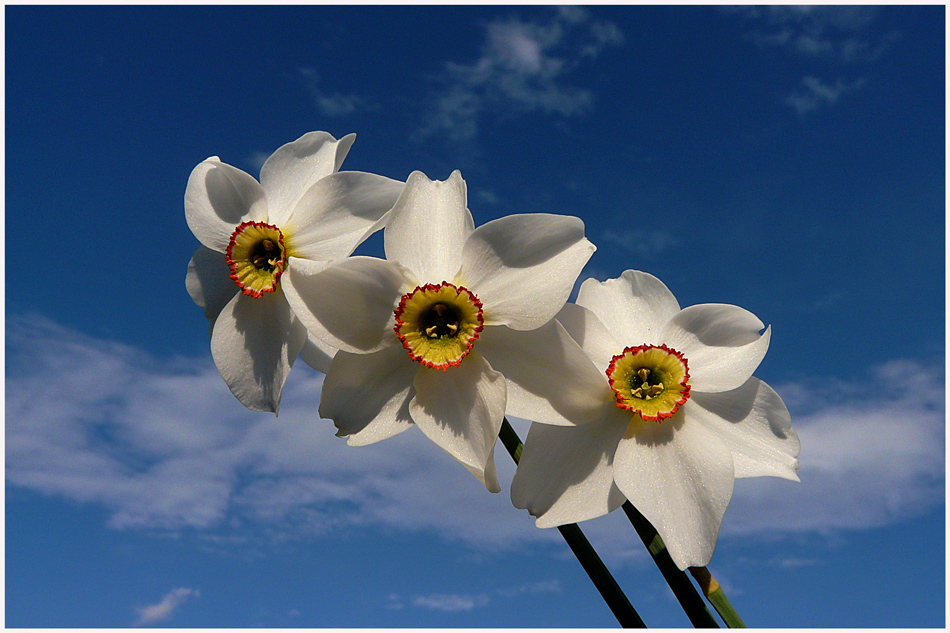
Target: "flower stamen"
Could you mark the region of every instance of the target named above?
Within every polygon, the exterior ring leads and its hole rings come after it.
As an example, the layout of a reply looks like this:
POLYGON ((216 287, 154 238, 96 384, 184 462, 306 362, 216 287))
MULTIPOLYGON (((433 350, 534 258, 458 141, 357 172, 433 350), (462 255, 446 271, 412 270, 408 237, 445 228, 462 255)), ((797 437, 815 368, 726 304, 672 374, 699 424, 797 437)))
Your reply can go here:
POLYGON ((286 267, 287 255, 282 233, 276 226, 260 222, 247 221, 239 225, 232 234, 226 253, 226 260, 231 272, 231 277, 244 294, 254 297, 260 297, 266 292, 274 292, 279 284, 280 277, 286 267))
POLYGON ((395 332, 412 359, 429 367, 444 370, 458 365, 469 352, 483 328, 482 304, 473 293, 463 287, 458 287, 446 281, 438 285, 428 284, 416 288, 411 292, 404 295, 395 311, 395 332))
POLYGON ((612 388, 616 395, 617 406, 638 414, 642 419, 659 422, 670 417, 688 400, 690 393, 688 363, 681 353, 666 346, 643 345, 634 347, 628 347, 620 354, 614 356, 606 372, 612 388))

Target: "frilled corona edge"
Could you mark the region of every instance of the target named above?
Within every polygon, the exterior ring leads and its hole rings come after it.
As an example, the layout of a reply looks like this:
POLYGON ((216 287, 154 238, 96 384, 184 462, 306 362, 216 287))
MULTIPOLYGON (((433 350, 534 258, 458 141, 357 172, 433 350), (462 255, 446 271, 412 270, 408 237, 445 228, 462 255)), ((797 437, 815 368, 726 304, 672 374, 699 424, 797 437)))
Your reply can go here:
POLYGON ((481 301, 467 288, 447 282, 439 284, 425 284, 404 295, 394 312, 395 318, 394 331, 412 359, 428 367, 444 371, 451 367, 457 367, 471 350, 484 327, 483 308, 481 301))

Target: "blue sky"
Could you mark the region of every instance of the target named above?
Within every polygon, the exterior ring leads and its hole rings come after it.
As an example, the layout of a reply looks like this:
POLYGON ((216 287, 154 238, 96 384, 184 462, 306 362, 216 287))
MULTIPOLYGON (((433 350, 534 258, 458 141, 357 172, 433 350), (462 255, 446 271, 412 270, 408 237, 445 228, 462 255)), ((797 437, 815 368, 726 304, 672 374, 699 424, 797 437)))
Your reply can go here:
MULTIPOLYGON (((604 280, 634 267, 662 278, 683 306, 708 302, 740 304, 772 327, 771 349, 756 374, 783 395, 802 441, 800 484, 772 479, 739 480, 710 566, 748 625, 768 627, 945 626, 945 19, 943 6, 802 8, 628 7, 36 7, 6 6, 6 622, 8 626, 329 627, 612 627, 616 624, 555 531, 541 530, 506 497, 513 467, 498 450, 502 494, 494 495, 414 430, 374 446, 349 448, 316 413, 322 375, 298 362, 287 384, 279 417, 247 411, 234 400, 211 362, 207 322, 184 290, 185 268, 198 243, 185 224, 182 200, 190 169, 212 154, 256 176, 265 157, 311 129, 359 136, 343 167, 404 179, 415 169, 440 180, 461 169, 477 225, 511 213, 547 212, 579 216, 597 250, 582 276, 604 280)), ((582 525, 648 626, 689 626, 624 517, 615 513, 582 525)), ((382 254, 378 235, 359 252, 382 254)))

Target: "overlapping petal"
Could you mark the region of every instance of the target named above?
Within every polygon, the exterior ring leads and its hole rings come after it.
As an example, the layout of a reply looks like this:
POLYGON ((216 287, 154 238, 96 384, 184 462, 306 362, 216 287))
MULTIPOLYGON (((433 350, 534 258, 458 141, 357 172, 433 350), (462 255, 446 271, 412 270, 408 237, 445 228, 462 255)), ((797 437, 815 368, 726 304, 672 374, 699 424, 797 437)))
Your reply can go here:
POLYGON ((767 352, 770 338, 770 328, 759 334, 765 326, 754 314, 740 307, 723 304, 700 304, 683 309, 670 320, 660 333, 662 342, 682 353, 689 360, 690 382, 694 390, 706 392, 718 392, 736 389, 749 379, 767 352))
POLYGON ((767 350, 770 332, 754 314, 735 306, 711 304, 681 309, 670 291, 654 276, 627 270, 620 278, 602 282, 587 279, 580 289, 577 305, 564 305, 556 319, 602 371, 628 346, 666 345, 688 361, 690 396, 671 417, 651 422, 611 404, 602 419, 575 428, 532 425, 512 487, 512 502, 539 517, 538 527, 550 527, 602 515, 622 504, 614 496, 618 490, 655 526, 679 568, 705 565, 712 556, 723 515, 731 497, 735 478, 769 475, 797 480, 797 457, 800 446, 783 401, 768 385, 751 376, 767 350), (597 431, 599 444, 587 441, 597 431))
POLYGON ((221 162, 216 156, 199 163, 190 174, 185 194, 184 203, 186 222, 197 239, 208 248, 224 253, 236 226, 245 221, 266 221, 268 217, 268 203, 261 185, 250 175, 234 167, 221 162))
POLYGON ((485 318, 487 325, 505 325, 518 330, 530 330, 538 327, 554 317, 568 298, 577 277, 596 249, 584 236, 584 223, 576 217, 542 214, 526 214, 503 217, 487 223, 474 230, 462 249, 458 282, 473 290, 486 307, 485 318))
POLYGON ((531 424, 519 465, 511 484, 511 496, 514 507, 527 510, 531 515, 537 517, 537 527, 546 528, 589 519, 606 514, 620 506, 625 499, 614 483, 613 459, 618 443, 626 430, 626 420, 613 411, 607 411, 605 416, 591 423, 576 427, 559 427, 542 424, 531 424))
POLYGON ((797 434, 792 427, 789 412, 779 395, 763 381, 753 377, 737 389, 718 393, 705 393, 695 392, 690 407, 690 419, 702 423, 717 435, 731 450, 734 461, 736 477, 774 476, 799 482, 797 457, 800 451, 800 444, 797 434))
POLYGON ((401 346, 390 345, 372 354, 352 354, 340 351, 335 356, 323 384, 319 412, 321 417, 333 420, 338 430, 338 437, 348 437, 347 443, 351 445, 366 445, 388 438, 409 428, 412 424, 409 408, 413 380, 419 366, 410 359, 401 346))
POLYGON ((204 310, 205 317, 210 321, 209 328, 213 324, 218 315, 239 290, 237 286, 230 277, 230 271, 224 254, 210 249, 205 246, 200 246, 195 252, 188 266, 186 277, 186 288, 194 302, 204 310))
POLYGON ((504 326, 485 327, 476 347, 494 369, 502 373, 508 382, 507 399, 507 412, 517 417, 547 424, 571 426, 588 422, 602 415, 604 410, 613 400, 612 393, 603 375, 557 321, 552 320, 539 328, 528 331, 517 331, 504 326))
POLYGON ((734 478, 733 460, 730 450, 715 433, 688 417, 688 407, 661 424, 645 422, 634 416, 625 436, 619 443, 614 460, 614 479, 621 492, 653 525, 665 543, 673 560, 681 570, 689 566, 705 566, 712 556, 723 516, 732 494, 734 478))
POLYGON ((633 270, 627 270, 618 278, 601 282, 590 278, 581 285, 576 303, 593 311, 621 345, 621 349, 630 345, 657 344, 666 342, 662 339, 662 329, 679 311, 679 304, 667 287, 653 275, 633 270))
POLYGON ((402 294, 416 285, 410 273, 397 263, 369 257, 352 257, 327 267, 321 263, 291 257, 287 272, 282 276, 282 285, 289 303, 309 332, 336 348, 353 353, 367 353, 379 350, 395 338, 392 328, 394 323, 393 310, 402 294))
POLYGON ((286 236, 289 253, 294 257, 329 261, 349 256, 362 241, 382 227, 381 219, 390 210, 404 187, 404 183, 378 175, 359 172, 339 172, 324 177, 311 186, 301 198, 293 212, 280 227, 286 236))
POLYGON ((300 352, 300 358, 309 366, 317 371, 325 374, 329 371, 330 364, 337 350, 314 336, 308 334, 307 340, 300 352))
POLYGON ((426 436, 462 463, 493 492, 499 492, 500 488, 493 462, 494 448, 505 412, 506 383, 503 375, 493 369, 481 355, 472 351, 459 366, 445 372, 424 367, 419 368, 414 380, 415 394, 409 406, 412 419, 426 436))
POLYGON ((474 229, 474 221, 467 207, 467 185, 456 169, 446 181, 432 181, 420 172, 413 172, 408 178, 404 189, 395 204, 384 232, 384 246, 387 260, 399 262, 411 270, 422 283, 438 283, 452 280, 459 269, 459 255, 466 240, 474 229))
POLYGON ((270 222, 281 226, 288 218, 300 199, 314 183, 338 170, 347 153, 355 140, 355 134, 347 135, 338 141, 330 134, 320 131, 306 133, 298 139, 282 146, 267 159, 261 169, 261 185, 267 196, 270 209, 270 222))
POLYGON ((556 317, 558 321, 578 344, 600 372, 606 371, 612 359, 623 347, 592 311, 580 305, 567 303, 559 312, 556 317))
POLYGON ((274 292, 255 298, 239 293, 222 309, 214 324, 211 343, 212 355, 219 372, 237 399, 251 410, 278 412, 281 393, 288 374, 307 337, 306 328, 293 316, 279 288, 274 292))

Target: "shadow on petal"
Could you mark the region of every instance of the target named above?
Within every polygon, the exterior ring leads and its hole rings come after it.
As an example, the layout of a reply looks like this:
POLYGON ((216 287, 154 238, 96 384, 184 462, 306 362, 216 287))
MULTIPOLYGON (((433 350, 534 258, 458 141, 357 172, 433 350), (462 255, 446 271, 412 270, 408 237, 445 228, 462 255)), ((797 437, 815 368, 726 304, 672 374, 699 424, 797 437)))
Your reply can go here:
POLYGON ((684 409, 688 402, 670 417, 658 422, 644 420, 637 415, 631 416, 629 424, 624 435, 624 439, 634 439, 640 445, 651 447, 666 445, 673 441, 674 435, 683 425, 685 421, 684 409))
POLYGON ((713 393, 694 392, 693 397, 699 405, 730 423, 736 424, 747 420, 756 404, 765 413, 771 432, 780 439, 786 439, 795 434, 792 430, 790 414, 780 396, 763 382, 753 376, 738 388, 730 391, 713 393))
POLYGON ((279 406, 280 395, 289 372, 306 339, 306 330, 293 316, 282 292, 278 290, 258 298, 253 298, 242 295, 236 297, 231 310, 234 332, 239 341, 234 340, 222 332, 219 349, 243 345, 243 355, 228 353, 216 361, 222 374, 235 394, 246 406, 250 406, 246 397, 256 397, 270 404, 270 409, 276 413, 279 406), (253 386, 241 378, 249 373, 253 380, 253 386), (236 389, 244 393, 243 397, 236 389))
POLYGON ((207 192, 207 198, 214 213, 223 221, 236 226, 241 223, 255 201, 247 199, 240 187, 228 172, 229 166, 219 166, 206 171, 204 185, 207 192))
POLYGON ((529 431, 519 465, 511 485, 512 504, 539 518, 537 526, 544 528, 591 519, 606 514, 620 506, 625 499, 614 481, 613 463, 617 445, 627 426, 629 414, 618 410, 618 414, 611 412, 604 418, 579 427, 564 427, 534 423, 529 431))
POLYGON ((413 383, 416 393, 410 404, 410 411, 413 421, 426 436, 461 462, 482 472, 491 458, 504 415, 507 389, 504 376, 491 368, 488 362, 476 352, 471 352, 460 365, 444 372, 422 367, 416 375, 413 383))

